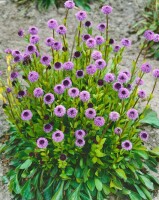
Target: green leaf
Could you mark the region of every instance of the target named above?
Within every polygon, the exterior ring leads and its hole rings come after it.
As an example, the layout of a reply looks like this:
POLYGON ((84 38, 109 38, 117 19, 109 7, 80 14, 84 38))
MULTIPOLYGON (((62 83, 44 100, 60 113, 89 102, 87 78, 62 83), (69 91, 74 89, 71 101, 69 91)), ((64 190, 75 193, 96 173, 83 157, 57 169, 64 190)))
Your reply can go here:
POLYGON ((117 172, 118 176, 125 180, 127 179, 127 177, 124 171, 125 170, 120 169, 116 169, 116 174, 117 172))
POLYGON ((145 187, 141 186, 141 188, 145 194, 147 196, 148 200, 152 200, 152 197, 150 193, 145 187))
POLYGON ((133 200, 142 200, 142 198, 140 197, 141 196, 136 193, 132 191, 129 195, 130 199, 133 200))
POLYGON ((98 191, 102 191, 102 185, 103 185, 101 181, 99 179, 95 178, 95 185, 98 191))
POLYGON ((159 156, 159 147, 156 147, 149 152, 152 152, 154 154, 159 156))
POLYGON ((67 167, 65 173, 66 171, 66 175, 71 176, 73 174, 74 170, 72 167, 67 167))
POLYGON ((87 181, 87 185, 89 189, 93 192, 95 188, 95 184, 94 179, 90 179, 87 181))
POLYGON ((136 185, 134 185, 139 194, 143 199, 147 200, 147 198, 143 191, 135 184, 136 185))
POLYGON ((69 200, 80 200, 80 195, 81 183, 72 194, 73 195, 71 195, 69 200))
POLYGON ((116 179, 112 180, 111 179, 110 185, 111 189, 113 187, 117 189, 122 190, 122 185, 120 181, 116 179))
POLYGON ((159 120, 157 116, 156 112, 151 109, 148 109, 146 113, 145 114, 144 120, 143 118, 140 122, 143 123, 148 124, 157 128, 159 128, 159 120))
POLYGON ((110 189, 107 185, 103 184, 103 193, 104 191, 105 195, 109 195, 110 191, 110 189))
POLYGON ((61 181, 63 182, 59 184, 61 184, 59 188, 54 195, 51 200, 63 200, 63 193, 64 181, 61 181))
POLYGON ((20 166, 20 169, 26 169, 30 167, 32 163, 32 160, 28 159, 20 166))
POLYGON ((26 182, 21 191, 21 194, 23 198, 28 200, 32 199, 31 186, 31 178, 30 180, 26 182))
POLYGON ((154 190, 153 182, 152 182, 146 177, 142 175, 139 175, 139 177, 141 181, 148 189, 153 190, 154 190))

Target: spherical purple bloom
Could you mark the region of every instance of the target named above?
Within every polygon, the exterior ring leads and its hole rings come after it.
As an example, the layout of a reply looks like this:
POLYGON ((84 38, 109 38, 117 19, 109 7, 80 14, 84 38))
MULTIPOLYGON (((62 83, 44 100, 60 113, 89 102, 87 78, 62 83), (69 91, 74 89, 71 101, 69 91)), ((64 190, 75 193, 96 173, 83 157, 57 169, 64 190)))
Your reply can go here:
POLYGON ((81 101, 85 102, 89 101, 90 97, 90 93, 87 91, 83 91, 81 92, 80 92, 79 96, 81 101))
POLYGON ((45 93, 44 99, 43 99, 46 105, 47 104, 52 104, 54 102, 55 98, 53 94, 51 93, 47 93, 46 95, 45 93))
POLYGON ((97 60, 102 58, 102 53, 100 51, 94 50, 91 55, 91 57, 94 59, 92 60, 97 60))
POLYGON ((113 89, 116 91, 118 91, 124 86, 119 82, 115 82, 113 85, 113 89))
POLYGON ((125 38, 124 37, 121 41, 121 44, 126 47, 130 47, 131 45, 131 41, 129 39, 125 38))
POLYGON ((155 42, 159 42, 159 34, 155 34, 154 37, 153 41, 155 42))
POLYGON ((7 54, 12 54, 12 50, 8 48, 3 51, 7 54))
POLYGON ((127 70, 123 70, 122 73, 125 73, 129 79, 131 77, 131 73, 127 70))
POLYGON ((57 33, 61 35, 65 35, 67 31, 67 28, 63 25, 59 25, 56 30, 57 33))
POLYGON ((152 68, 150 64, 149 63, 145 63, 141 65, 141 71, 145 73, 149 73, 150 72, 152 68))
POLYGON ((81 56, 81 52, 80 51, 76 51, 75 53, 74 51, 74 56, 72 57, 76 58, 80 58, 81 56))
POLYGON ((96 45, 96 40, 92 38, 89 38, 86 42, 86 46, 89 48, 94 48, 96 45))
POLYGON ((159 78, 159 69, 154 69, 152 73, 155 78, 159 78))
POLYGON ((92 26, 92 25, 91 21, 86 21, 85 23, 85 27, 88 28, 92 26))
POLYGON ((103 14, 110 15, 108 14, 112 13, 113 8, 111 6, 107 5, 106 5, 102 7, 101 11, 103 14))
POLYGON ((19 73, 17 72, 12 72, 10 76, 10 79, 13 80, 17 79, 19 75, 19 73))
POLYGON ((21 55, 21 52, 18 50, 12 50, 12 56, 14 57, 18 55, 21 55))
POLYGON ((50 19, 47 23, 48 27, 51 29, 56 29, 58 26, 58 24, 56 20, 54 19, 50 19))
POLYGON ((105 68, 106 67, 106 63, 105 60, 101 59, 99 59, 95 61, 95 65, 97 69, 101 70, 105 68))
POLYGON ((23 110, 21 114, 21 119, 25 121, 30 120, 32 119, 32 115, 33 116, 31 111, 29 110, 23 110))
POLYGON ((132 143, 128 140, 124 140, 126 141, 123 141, 121 145, 123 149, 127 150, 128 151, 132 149, 132 143))
POLYGON ((23 90, 20 90, 18 93, 18 98, 22 98, 26 96, 27 94, 27 92, 23 90))
POLYGON ((150 30, 146 30, 144 33, 144 36, 147 41, 152 41, 153 40, 155 35, 154 36, 154 32, 150 30))
POLYGON ((86 70, 87 74, 92 75, 97 71, 97 69, 95 65, 91 64, 90 65, 86 67, 86 70))
POLYGON ((40 137, 37 141, 37 146, 40 148, 46 148, 48 145, 48 140, 46 138, 42 137, 40 137))
POLYGON ((77 139, 82 138, 86 135, 85 131, 80 129, 81 130, 76 130, 75 132, 75 136, 77 139))
POLYGON ((33 44, 37 44, 38 43, 40 39, 38 35, 34 35, 30 37, 30 43, 33 44))
POLYGON ((97 28, 100 32, 104 32, 106 28, 106 24, 105 23, 102 23, 98 24, 97 28))
POLYGON ((79 78, 83 78, 84 76, 84 71, 82 70, 77 70, 76 73, 76 77, 79 78))
POLYGON ((30 55, 36 52, 37 50, 36 46, 32 44, 29 44, 26 49, 26 53, 30 55))
POLYGON ((130 94, 129 90, 126 88, 122 88, 118 90, 120 91, 119 92, 118 95, 120 99, 124 99, 129 98, 130 94))
POLYGON ((30 30, 28 30, 31 35, 35 35, 38 34, 38 28, 34 26, 33 26, 28 29, 30 30))
POLYGON ((85 41, 86 41, 92 37, 88 34, 84 34, 83 36, 82 34, 82 40, 85 41))
POLYGON ((72 70, 74 66, 73 62, 69 61, 67 63, 66 61, 63 65, 63 69, 69 71, 67 70, 72 70))
POLYGON ((115 45, 114 48, 114 52, 118 53, 117 52, 121 49, 121 46, 119 45, 115 45))
POLYGON ((68 95, 73 98, 75 98, 79 96, 79 92, 80 93, 78 88, 70 88, 68 91, 68 95))
POLYGON ((59 105, 57 106, 56 106, 54 110, 54 114, 58 117, 63 117, 66 113, 66 109, 63 105, 59 105))
POLYGON ((97 86, 101 86, 100 87, 104 85, 104 80, 100 79, 99 79, 97 83, 99 85, 97 86))
POLYGON ((105 123, 105 119, 103 117, 97 116, 99 117, 95 117, 94 122, 95 125, 99 127, 105 126, 104 125, 105 123))
POLYGON ((38 79, 39 78, 39 74, 35 71, 31 71, 28 76, 28 80, 31 82, 36 82, 38 79))
POLYGON ((120 127, 116 127, 114 130, 115 134, 121 134, 122 133, 122 129, 120 127))
POLYGON ((103 44, 105 40, 104 39, 102 36, 95 36, 96 44, 99 45, 103 44))
POLYGON ((60 70, 64 67, 63 66, 61 62, 56 62, 54 65, 54 69, 56 70, 60 70))
POLYGON ((13 60, 15 64, 16 63, 21 62, 23 60, 23 56, 20 54, 16 56, 15 56, 13 60))
POLYGON ((91 108, 87 108, 89 109, 86 109, 85 114, 86 118, 91 119, 95 118, 96 114, 96 113, 95 109, 91 108))
POLYGON ((77 19, 77 20, 82 21, 86 19, 87 17, 87 13, 84 11, 78 11, 75 15, 77 19))
POLYGON ((115 40, 111 38, 109 40, 109 44, 111 44, 111 45, 115 43, 115 40))
POLYGON ((75 3, 71 0, 67 0, 64 4, 64 7, 67 9, 73 9, 75 7, 75 3))
POLYGON ((59 84, 54 87, 54 92, 57 94, 63 94, 65 90, 65 87, 61 84, 59 84))
POLYGON ((59 142, 63 141, 64 137, 64 135, 62 131, 58 130, 56 131, 52 134, 52 138, 55 142, 59 142))
POLYGON ((57 41, 55 41, 52 45, 51 47, 55 50, 58 51, 62 49, 62 43, 57 41))
POLYGON ((51 124, 45 124, 43 127, 44 132, 48 133, 52 131, 53 127, 51 124))
POLYGON ((82 138, 78 138, 77 140, 76 138, 75 145, 78 147, 83 147, 85 144, 85 140, 82 138))
POLYGON ((132 108, 127 111, 127 116, 129 119, 136 120, 138 117, 138 111, 135 109, 132 108))
POLYGON ((139 133, 139 137, 142 138, 140 139, 146 142, 148 140, 149 136, 149 135, 146 131, 142 131, 139 133))
POLYGON ((105 81, 108 83, 110 83, 114 81, 115 79, 115 75, 111 73, 107 73, 104 78, 104 82, 105 81))
POLYGON ((23 37, 24 35, 24 30, 23 29, 19 29, 18 34, 19 37, 23 37))
POLYGON ((7 87, 6 90, 7 93, 9 93, 13 90, 11 88, 7 87))
POLYGON ((33 92, 34 96, 38 98, 44 95, 42 94, 44 93, 42 88, 38 87, 40 88, 35 88, 33 92))
POLYGON ((75 108, 69 108, 67 111, 67 113, 68 117, 73 118, 75 118, 77 116, 78 112, 79 111, 75 108))
POLYGON ((67 157, 65 154, 61 154, 59 158, 60 158, 60 160, 64 161, 68 158, 67 157))
POLYGON ((143 90, 139 90, 138 93, 138 97, 142 99, 146 97, 146 92, 143 90))
POLYGON ((129 91, 131 91, 133 87, 132 88, 132 84, 127 84, 126 87, 129 91))
POLYGON ((64 85, 64 88, 70 88, 72 86, 72 82, 69 77, 67 78, 65 78, 62 82, 63 87, 64 85))
POLYGON ((48 55, 43 55, 40 60, 40 61, 42 64, 47 66, 50 65, 51 59, 52 58, 48 55))
POLYGON ((115 121, 119 120, 120 116, 121 115, 117 112, 113 111, 114 112, 110 112, 109 117, 109 118, 111 121, 115 121))
POLYGON ((144 82, 141 78, 137 77, 135 81, 137 85, 143 85, 144 83, 144 82))
POLYGON ((120 72, 117 78, 117 80, 121 83, 126 83, 128 81, 128 77, 125 73, 121 72, 120 72))

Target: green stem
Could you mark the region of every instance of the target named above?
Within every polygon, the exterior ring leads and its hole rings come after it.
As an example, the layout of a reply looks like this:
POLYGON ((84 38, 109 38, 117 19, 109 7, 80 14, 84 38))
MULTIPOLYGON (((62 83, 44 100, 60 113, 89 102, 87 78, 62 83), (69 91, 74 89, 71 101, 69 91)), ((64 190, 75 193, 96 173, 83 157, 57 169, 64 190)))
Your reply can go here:
POLYGON ((78 40, 78 46, 80 46, 80 37, 82 24, 82 21, 80 21, 79 27, 78 40))
POLYGON ((108 38, 108 25, 109 27, 108 19, 108 15, 106 15, 106 39, 105 52, 105 61, 107 56, 107 52, 108 44, 107 46, 108 38))

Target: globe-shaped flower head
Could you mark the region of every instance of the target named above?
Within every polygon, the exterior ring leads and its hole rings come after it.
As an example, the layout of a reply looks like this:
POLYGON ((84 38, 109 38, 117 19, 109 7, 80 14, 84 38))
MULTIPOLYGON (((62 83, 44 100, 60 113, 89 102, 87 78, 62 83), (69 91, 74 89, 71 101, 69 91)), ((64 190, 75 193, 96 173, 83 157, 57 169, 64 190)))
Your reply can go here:
POLYGON ((87 17, 87 13, 84 11, 78 11, 75 15, 77 20, 82 21, 86 19, 87 17))
POLYGON ((112 13, 113 8, 111 6, 107 5, 106 5, 101 8, 101 12, 106 15, 110 15, 108 14, 112 13))

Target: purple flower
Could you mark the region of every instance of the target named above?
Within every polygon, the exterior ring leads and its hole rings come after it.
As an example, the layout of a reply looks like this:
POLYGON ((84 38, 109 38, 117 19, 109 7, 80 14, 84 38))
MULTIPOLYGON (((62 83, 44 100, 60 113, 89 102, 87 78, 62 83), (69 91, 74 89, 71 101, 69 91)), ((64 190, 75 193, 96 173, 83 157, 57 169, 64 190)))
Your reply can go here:
POLYGON ((55 50, 58 51, 62 49, 62 43, 57 41, 55 41, 52 45, 51 47, 55 50))
POLYGON ((64 4, 64 7, 67 9, 73 9, 75 7, 75 3, 71 0, 67 0, 64 4))
POLYGON ((68 95, 73 98, 75 98, 79 96, 79 92, 80 93, 78 88, 70 88, 68 91, 68 95))
POLYGON ((56 62, 54 65, 54 69, 57 70, 61 70, 63 66, 61 62, 56 62))
POLYGON ((90 65, 86 67, 86 70, 87 74, 92 75, 97 71, 97 69, 95 65, 91 64, 90 65))
POLYGON ((99 45, 103 44, 105 40, 104 39, 102 36, 96 36, 95 38, 97 46, 98 45, 99 45))
POLYGON ((54 114, 58 117, 63 117, 66 113, 66 109, 63 105, 59 105, 57 106, 56 106, 54 110, 54 114))
POLYGON ((69 61, 67 63, 66 61, 63 65, 63 69, 69 71, 67 70, 72 70, 74 66, 73 62, 69 61))
POLYGON ((36 82, 39 78, 39 74, 35 71, 31 71, 28 76, 28 80, 31 82, 36 82))
POLYGON ((23 90, 20 90, 18 93, 18 98, 22 98, 27 95, 27 92, 23 90))
POLYGON ((72 80, 71 82, 70 78, 66 78, 62 81, 62 86, 63 84, 64 88, 70 88, 72 85, 72 80))
POLYGON ((75 108, 69 108, 67 111, 67 113, 68 117, 73 118, 75 118, 78 113, 78 110, 75 108))
POLYGON ((159 78, 159 69, 154 69, 152 73, 155 78, 159 78))
POLYGON ((111 6, 107 5, 106 5, 102 7, 101 11, 103 14, 110 15, 108 14, 112 13, 113 8, 111 6))
POLYGON ((146 30, 144 33, 144 36, 147 41, 152 41, 153 40, 155 35, 154 36, 154 32, 150 30, 146 30))
POLYGON ((125 73, 129 79, 131 77, 131 73, 127 70, 123 70, 122 73, 125 73))
POLYGON ((144 83, 144 81, 139 77, 137 77, 135 81, 137 85, 143 85, 144 83))
POLYGON ((76 51, 74 54, 74 58, 80 58, 81 56, 81 52, 80 51, 76 51))
POLYGON ((105 119, 103 117, 97 116, 99 117, 95 117, 94 122, 95 125, 99 127, 105 126, 104 125, 105 123, 105 119))
POLYGON ((138 117, 138 111, 135 109, 132 108, 127 111, 127 116, 129 119, 136 120, 138 117))
POLYGON ((35 88, 33 92, 34 96, 38 98, 44 95, 42 94, 44 93, 42 88, 38 87, 40 88, 35 88))
POLYGON ((12 72, 10 76, 10 79, 13 80, 17 79, 19 75, 19 73, 17 72, 12 72))
POLYGON ((142 63, 141 70, 141 71, 145 73, 149 73, 150 72, 152 68, 150 64, 148 63, 144 63, 143 65, 142 63))
POLYGON ((68 157, 64 154, 61 154, 60 156, 60 160, 65 161, 67 158, 68 157))
POLYGON ((94 48, 96 45, 96 40, 92 38, 89 38, 86 42, 86 46, 89 48, 94 48))
POLYGON ((23 60, 23 56, 21 54, 14 57, 14 63, 17 63, 23 60))
POLYGON ((117 80, 121 83, 126 83, 128 81, 128 77, 124 72, 120 72, 117 78, 117 80))
POLYGON ((37 141, 37 146, 40 148, 46 148, 48 145, 48 140, 46 138, 42 137, 40 137, 37 141))
POLYGON ((109 40, 109 44, 111 44, 111 45, 115 43, 115 40, 111 38, 109 40))
POLYGON ((25 121, 31 120, 33 115, 32 116, 32 112, 29 110, 23 110, 21 114, 21 119, 25 121))
POLYGON ((115 82, 113 85, 113 89, 116 91, 118 91, 124 86, 119 82, 115 82))
POLYGON ((123 141, 121 145, 123 149, 127 150, 128 151, 132 149, 132 143, 128 140, 124 140, 126 141, 123 141))
POLYGON ((119 92, 118 95, 120 99, 124 99, 129 98, 130 94, 129 90, 125 88, 121 88, 120 90, 119 88, 119 92))
POLYGON ((78 147, 83 147, 85 144, 85 140, 82 138, 78 138, 77 140, 76 138, 75 145, 78 147))
POLYGON ((36 46, 32 44, 29 44, 26 49, 26 53, 30 55, 36 52, 37 50, 36 46))
POLYGON ((45 124, 43 127, 44 132, 48 133, 52 131, 53 127, 51 124, 45 124))
POLYGON ((126 88, 130 91, 131 91, 133 87, 132 88, 132 84, 127 84, 126 88))
POLYGON ((24 30, 23 29, 19 29, 18 34, 19 37, 23 37, 24 35, 24 30))
POLYGON ((100 86, 103 86, 104 85, 104 81, 100 79, 99 79, 97 83, 99 87, 100 86))
POLYGON ((146 92, 143 90, 139 90, 138 93, 138 97, 142 99, 146 97, 146 92))
POLYGON ((53 94, 51 93, 47 93, 46 95, 45 93, 44 99, 43 99, 46 105, 47 104, 52 104, 54 102, 55 98, 53 94))
POLYGON ((91 108, 88 108, 85 112, 85 114, 86 118, 91 119, 95 118, 96 114, 96 113, 95 109, 91 108))
POLYGON ((51 37, 47 37, 49 38, 46 38, 45 43, 47 46, 51 47, 53 45, 54 41, 55 40, 51 37))
POLYGON ((110 83, 114 81, 115 79, 115 75, 111 73, 107 73, 104 78, 104 82, 105 81, 108 83, 110 83))
POLYGON ((12 50, 8 48, 7 49, 6 48, 4 52, 7 54, 12 54, 12 50))
POLYGON ((114 130, 115 134, 119 134, 118 135, 122 133, 122 129, 120 127, 116 127, 114 130))
POLYGON ((16 55, 21 55, 21 52, 18 50, 12 50, 12 52, 11 52, 13 57, 18 56, 16 55))
POLYGON ((106 28, 106 24, 105 23, 102 23, 98 24, 97 28, 100 32, 104 32, 106 28))
POLYGON ((51 59, 52 58, 48 55, 43 55, 40 60, 40 61, 42 64, 47 66, 50 65, 51 59))
POLYGON ((76 77, 79 78, 83 78, 84 76, 84 71, 83 70, 80 70, 76 71, 76 77))
POLYGON ((63 94, 65 90, 64 86, 61 84, 59 84, 54 87, 54 92, 57 94, 63 94))
POLYGON ((121 48, 121 46, 119 45, 115 45, 114 48, 114 52, 118 52, 121 48))
POLYGON ((91 21, 86 21, 85 23, 85 27, 88 28, 92 26, 92 25, 91 21))
POLYGON ((30 43, 33 44, 37 44, 38 43, 40 39, 38 35, 34 35, 30 37, 30 43))
POLYGON ((77 130, 76 129, 75 134, 76 139, 82 138, 86 135, 85 131, 80 129, 81 130, 77 130))
POLYGON ((7 93, 9 93, 13 90, 11 88, 7 87, 6 90, 7 93))
POLYGON ((2 76, 3 72, 1 70, 0 72, 0 76, 2 76))
POLYGON ((87 17, 87 13, 84 11, 78 11, 75 15, 77 20, 82 21, 86 19, 87 17))
POLYGON ((159 42, 159 34, 155 34, 154 37, 153 41, 154 39, 154 42, 159 42))
POLYGON ((100 51, 94 50, 91 55, 91 57, 94 59, 92 60, 97 60, 102 58, 102 53, 100 51))
POLYGON ((47 23, 48 27, 51 29, 56 29, 58 26, 58 24, 56 20, 54 19, 50 19, 47 23))
POLYGON ((67 31, 67 28, 63 25, 59 25, 56 30, 57 33, 61 35, 65 35, 67 31))
POLYGON ((59 142, 63 141, 64 137, 64 135, 62 131, 58 130, 56 131, 52 134, 52 138, 55 142, 59 142))
POLYGON ((140 139, 146 142, 148 140, 149 136, 149 135, 146 131, 142 131, 139 133, 139 137, 142 138, 140 139))
POLYGON ((85 41, 86 41, 91 38, 89 34, 85 34, 83 35, 82 36, 82 40, 85 41))
POLYGON ((109 117, 109 118, 111 121, 115 121, 119 120, 120 116, 121 115, 117 112, 113 111, 114 112, 110 112, 109 117))
POLYGON ((38 34, 38 28, 34 26, 33 26, 28 29, 30 30, 28 30, 31 35, 35 35, 38 34))
POLYGON ((90 97, 90 93, 87 91, 83 91, 81 92, 80 92, 79 96, 81 101, 85 102, 89 101, 90 97))
POLYGON ((101 59, 99 59, 95 61, 95 65, 97 69, 101 70, 105 68, 106 67, 106 63, 105 60, 101 59))
POLYGON ((130 47, 131 45, 131 41, 129 39, 125 38, 124 37, 121 41, 121 44, 126 47, 130 47))

